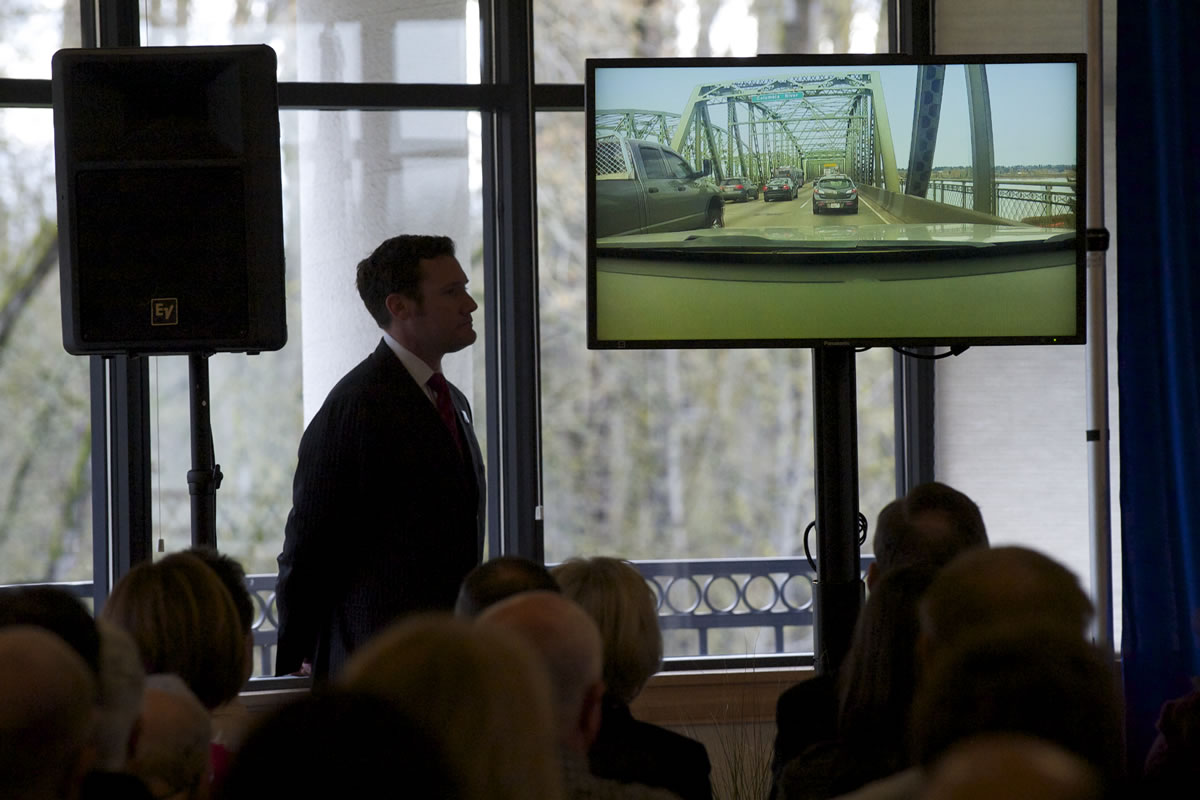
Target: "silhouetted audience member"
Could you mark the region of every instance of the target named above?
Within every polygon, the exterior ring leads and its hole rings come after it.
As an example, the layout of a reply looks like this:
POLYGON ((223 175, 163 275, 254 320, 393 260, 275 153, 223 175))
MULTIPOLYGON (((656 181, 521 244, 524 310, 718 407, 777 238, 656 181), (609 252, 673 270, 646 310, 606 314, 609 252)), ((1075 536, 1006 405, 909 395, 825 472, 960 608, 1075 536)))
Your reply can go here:
POLYGON ((912 733, 915 760, 929 767, 955 744, 981 733, 1018 733, 1034 736, 1059 745, 1094 767, 1108 786, 1119 778, 1123 764, 1122 713, 1112 658, 1074 632, 1060 626, 1017 623, 990 628, 965 637, 937 655, 914 702, 912 733))
POLYGON ((0 796, 8 800, 40 800, 77 797, 95 754, 89 744, 92 728, 96 695, 95 675, 81 657, 59 637, 40 626, 8 625, 0 629, 0 796))
MULTIPOLYGON (((184 551, 199 558, 215 572, 232 597, 238 616, 243 637, 245 660, 243 671, 243 686, 249 680, 253 672, 255 607, 253 598, 246 584, 246 573, 240 561, 207 547, 194 547, 184 551)), ((235 696, 212 711, 213 743, 218 747, 213 757, 223 759, 239 746, 251 722, 250 712, 240 698, 235 696)), ((224 764, 216 766, 216 772, 223 773, 224 764)))
POLYGON ((174 553, 154 562, 144 562, 136 566, 117 583, 100 616, 128 631, 137 643, 147 673, 172 673, 180 676, 204 706, 210 711, 236 696, 244 683, 246 657, 241 624, 232 597, 214 571, 196 556, 186 553, 174 553))
POLYGON ((1200 710, 1200 686, 1186 695, 1168 701, 1161 707, 1157 724, 1157 735, 1145 759, 1143 777, 1147 792, 1154 791, 1159 796, 1170 796, 1173 791, 1178 797, 1181 787, 1194 792, 1200 790, 1200 710))
POLYGON ((1005 546, 965 553, 941 570, 920 603, 921 640, 919 646, 925 658, 931 651, 951 645, 964 635, 973 635, 985 628, 996 625, 1031 625, 1062 628, 1080 638, 1086 635, 1094 614, 1092 603, 1082 589, 1075 574, 1053 559, 1032 549, 1019 546, 1005 546))
POLYGON ((98 712, 94 739, 96 744, 98 768, 111 771, 123 771, 130 756, 141 713, 142 699, 146 676, 137 646, 129 633, 102 618, 96 624, 100 639, 100 664, 98 712))
POLYGON ((592 775, 586 757, 601 725, 603 691, 603 644, 597 626, 580 606, 558 593, 539 591, 519 593, 489 607, 478 618, 480 625, 514 630, 540 654, 549 673, 565 796, 569 800, 588 798, 675 798, 673 793, 639 784, 613 781, 592 775))
POLYGON ((96 684, 94 718, 88 743, 90 768, 80 788, 82 800, 104 799, 114 797, 135 800, 149 796, 141 782, 123 772, 140 709, 142 673, 136 647, 118 631, 98 625, 80 599, 60 587, 43 585, 0 588, 0 629, 16 625, 32 625, 55 634, 83 660, 96 684))
POLYGON ((654 593, 636 568, 627 561, 605 557, 569 560, 551 570, 566 597, 577 603, 595 622, 603 642, 603 677, 606 685, 600 728, 588 753, 591 773, 604 778, 665 788, 688 800, 712 800, 711 763, 704 744, 686 736, 634 718, 629 706, 661 666, 663 646, 654 593))
POLYGON ((211 724, 208 712, 181 678, 174 675, 152 675, 147 678, 142 703, 141 731, 128 766, 129 772, 140 778, 155 797, 161 800, 203 800, 209 797, 211 724))
POLYGON ((540 590, 558 592, 560 587, 545 566, 528 558, 510 555, 505 555, 489 559, 469 572, 461 585, 454 609, 454 614, 473 619, 486 608, 497 602, 521 591, 540 590))
POLYGON ((913 704, 910 738, 914 766, 841 797, 845 800, 916 800, 926 788, 929 771, 956 745, 982 734, 1022 734, 1051 742, 1086 762, 1097 774, 1106 792, 1119 786, 1123 761, 1120 701, 1111 657, 1062 625, 1016 624, 987 626, 956 639, 954 643, 938 650, 925 672, 913 704))
MULTIPOLYGON (((269 715, 253 728, 235 755, 228 774, 217 794, 218 800, 261 800, 280 797, 284 800, 391 797, 424 800, 483 800, 464 791, 461 776, 451 768, 451 761, 439 745, 438 737, 429 735, 423 722, 374 694, 322 687, 269 715)), ((507 789, 498 789, 496 797, 519 797, 507 789)))
POLYGON ((833 739, 812 745, 785 766, 779 782, 779 795, 787 800, 813 800, 837 796, 908 767, 907 732, 910 710, 918 681, 916 648, 919 630, 917 605, 935 575, 933 565, 910 564, 892 569, 879 578, 858 619, 845 662, 839 672, 838 735, 833 739))
POLYGON ((93 675, 98 677, 100 670, 100 638, 93 618, 79 598, 58 587, 46 585, 0 587, 0 628, 12 625, 32 625, 49 630, 70 646, 83 660, 93 675))
MULTIPOLYGON (((932 666, 964 642, 975 642, 978 650, 985 652, 994 637, 1024 636, 1031 640, 1044 639, 1044 649, 1052 649, 1056 641, 1066 640, 1072 648, 1090 648, 1083 637, 1093 615, 1092 604, 1081 588, 1077 577, 1068 569, 1042 553, 1017 545, 965 551, 938 572, 918 603, 919 632, 917 646, 920 675, 918 696, 927 691, 931 680, 944 680, 932 674, 932 666)), ((913 798, 923 785, 923 770, 914 768, 867 785, 849 798, 913 798)), ((1038 674, 1033 663, 1024 677, 1030 680, 1038 674)), ((1037 731, 1014 729, 1018 732, 1033 733, 1037 731)), ((913 725, 918 711, 914 704, 913 725)), ((959 730, 960 737, 969 731, 959 730)))
POLYGON ((878 577, 896 567, 913 564, 923 564, 938 567, 944 566, 966 550, 989 548, 989 541, 982 515, 976 503, 963 493, 941 482, 928 482, 915 487, 903 497, 891 502, 880 511, 873 540, 874 561, 868 568, 868 587, 878 577))
POLYGON ((953 746, 932 767, 920 800, 1043 800, 1102 800, 1106 795, 1099 773, 1083 759, 1050 742, 1026 734, 980 734, 953 746))
MULTIPOLYGON (((914 487, 904 496, 886 505, 878 515, 873 540, 874 562, 867 568, 866 583, 869 591, 890 570, 904 565, 924 564, 939 568, 961 553, 975 549, 986 549, 990 544, 979 507, 965 494, 943 483, 929 482, 914 487)), ((779 778, 788 762, 816 743, 832 741, 837 737, 839 706, 836 674, 824 673, 815 675, 785 690, 777 700, 776 711, 777 730, 772 759, 772 797, 776 796, 779 778)))
POLYGON ((346 690, 369 693, 391 703, 426 734, 443 753, 453 774, 458 776, 461 796, 473 800, 522 800, 529 798, 562 798, 561 780, 553 754, 555 750, 550 686, 544 666, 523 640, 508 631, 490 628, 444 613, 429 613, 406 618, 377 635, 351 656, 338 682, 346 690))

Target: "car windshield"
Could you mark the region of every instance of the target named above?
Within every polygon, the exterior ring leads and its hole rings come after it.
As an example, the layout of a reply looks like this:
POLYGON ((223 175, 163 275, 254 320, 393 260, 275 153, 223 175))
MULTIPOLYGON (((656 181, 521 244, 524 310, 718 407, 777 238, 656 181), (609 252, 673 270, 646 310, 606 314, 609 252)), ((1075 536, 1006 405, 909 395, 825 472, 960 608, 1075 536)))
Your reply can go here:
POLYGON ((820 188, 825 189, 843 189, 850 188, 852 184, 849 179, 827 179, 820 181, 820 188))
POLYGON ((728 185, 744 184, 749 182, 747 178, 741 177, 732 177, 726 179, 725 182, 728 185))
POLYGON ((768 185, 777 186, 785 186, 789 184, 788 179, 776 178, 769 181, 768 185))

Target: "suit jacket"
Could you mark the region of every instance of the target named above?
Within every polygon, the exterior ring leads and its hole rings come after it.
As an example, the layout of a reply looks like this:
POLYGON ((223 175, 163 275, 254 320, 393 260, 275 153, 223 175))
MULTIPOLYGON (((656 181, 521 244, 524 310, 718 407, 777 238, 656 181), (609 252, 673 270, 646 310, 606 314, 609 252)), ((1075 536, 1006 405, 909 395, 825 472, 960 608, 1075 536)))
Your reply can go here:
POLYGON ((781 694, 776 703, 776 719, 777 731, 773 749, 771 798, 781 797, 778 788, 787 764, 805 752, 810 746, 835 739, 837 735, 838 698, 836 675, 824 673, 815 675, 790 687, 781 694))
POLYGON ((712 800, 711 765, 705 746, 700 742, 662 727, 636 720, 625 703, 611 695, 605 695, 600 730, 589 752, 589 763, 592 773, 601 778, 667 789, 684 800, 712 800))
POLYGON ((460 455, 436 408, 382 339, 375 351, 338 381, 301 438, 293 489, 293 506, 287 522, 276 591, 279 627, 275 672, 282 675, 298 671, 303 659, 311 659, 315 679, 336 673, 353 650, 404 613, 452 609, 461 579, 478 564, 482 555, 485 499, 483 465, 467 399, 456 387, 450 386, 466 453, 460 455))

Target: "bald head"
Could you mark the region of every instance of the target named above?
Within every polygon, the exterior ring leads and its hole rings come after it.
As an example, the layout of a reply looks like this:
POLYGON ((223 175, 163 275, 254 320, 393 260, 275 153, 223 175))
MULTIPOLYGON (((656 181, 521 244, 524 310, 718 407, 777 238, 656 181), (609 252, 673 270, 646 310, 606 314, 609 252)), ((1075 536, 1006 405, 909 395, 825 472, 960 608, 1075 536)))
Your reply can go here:
POLYGON ((479 617, 479 623, 507 628, 516 632, 541 655, 549 671, 556 708, 564 739, 569 746, 589 746, 599 724, 598 707, 603 691, 603 643, 595 622, 580 606, 560 594, 546 591, 522 592, 489 607, 479 617), (595 712, 596 720, 589 718, 595 712))
POLYGON ((1101 779, 1096 770, 1080 757, 1046 740, 1019 734, 1000 733, 973 737, 950 749, 933 768, 921 800, 1007 800, 1016 796, 1028 800, 1100 800, 1104 796, 1101 779))
POLYGON ((175 675, 153 675, 148 678, 142 701, 142 729, 134 752, 127 766, 128 771, 142 779, 156 797, 179 796, 188 798, 200 796, 207 776, 211 735, 211 722, 207 710, 182 680, 175 675))
POLYGON ((464 579, 460 587, 454 610, 457 615, 471 618, 476 617, 489 606, 519 592, 540 590, 556 592, 560 591, 558 584, 544 565, 523 557, 507 555, 493 558, 474 568, 464 579))
POLYGON ((0 630, 0 796, 10 800, 38 797, 71 796, 89 765, 85 745, 92 730, 96 689, 93 673, 81 657, 58 637, 43 629, 30 626, 12 626, 0 630))
POLYGON ((966 635, 997 625, 1052 627, 1084 636, 1093 616, 1093 607, 1074 574, 1061 564, 1038 552, 1024 547, 1009 546, 971 551, 960 556, 940 571, 921 601, 921 632, 933 648, 949 645, 966 635))

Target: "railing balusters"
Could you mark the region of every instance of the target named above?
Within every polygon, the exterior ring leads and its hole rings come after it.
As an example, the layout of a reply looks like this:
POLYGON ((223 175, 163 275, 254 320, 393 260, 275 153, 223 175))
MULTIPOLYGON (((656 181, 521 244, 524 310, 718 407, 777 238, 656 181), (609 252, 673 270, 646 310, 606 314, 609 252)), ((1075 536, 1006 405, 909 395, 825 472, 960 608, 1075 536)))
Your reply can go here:
MULTIPOLYGON (((771 631, 774 646, 764 651, 755 646, 753 655, 786 654, 785 637, 789 630, 799 630, 802 641, 813 625, 812 584, 816 576, 805 558, 650 560, 632 562, 654 591, 663 631, 697 631, 696 653, 667 652, 667 658, 676 657, 743 654, 746 648, 734 645, 734 632, 771 631)), ((278 624, 275 602, 276 574, 252 574, 245 581, 255 604, 256 616, 252 630, 256 655, 255 676, 273 675, 273 656, 278 624)), ((87 602, 91 599, 92 582, 54 583, 87 602)), ((864 571, 873 558, 864 554, 861 558, 864 571)))

